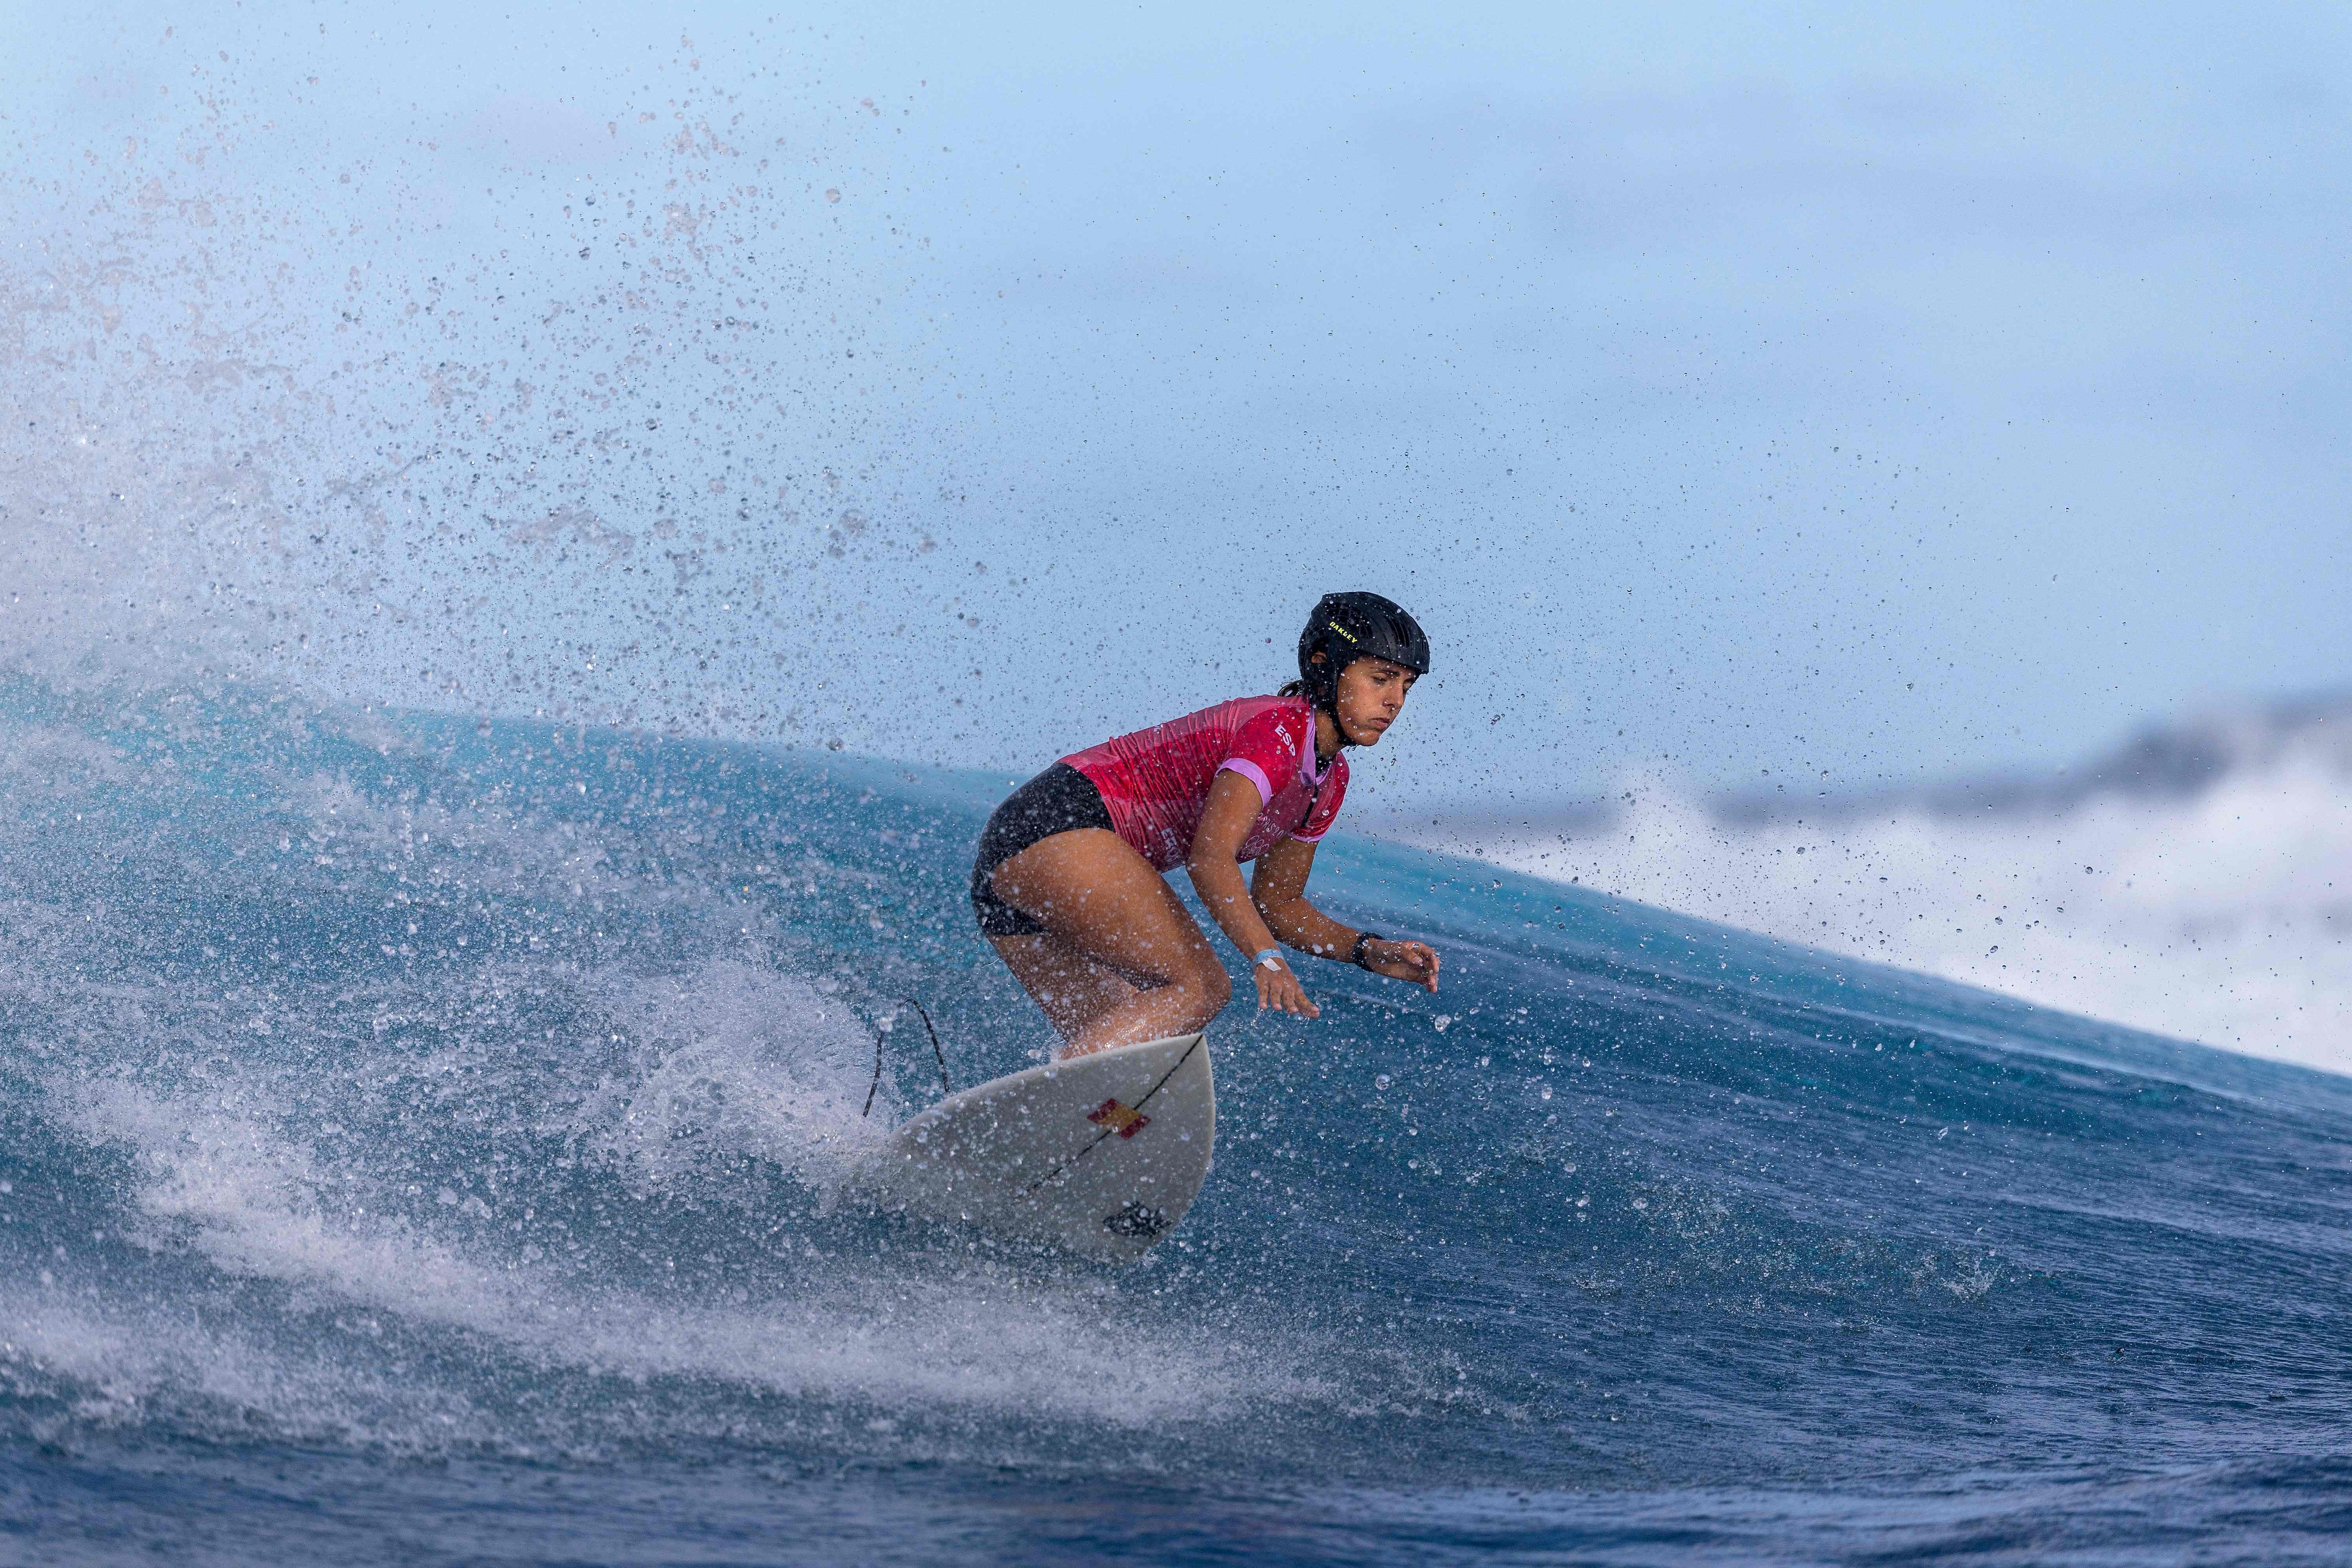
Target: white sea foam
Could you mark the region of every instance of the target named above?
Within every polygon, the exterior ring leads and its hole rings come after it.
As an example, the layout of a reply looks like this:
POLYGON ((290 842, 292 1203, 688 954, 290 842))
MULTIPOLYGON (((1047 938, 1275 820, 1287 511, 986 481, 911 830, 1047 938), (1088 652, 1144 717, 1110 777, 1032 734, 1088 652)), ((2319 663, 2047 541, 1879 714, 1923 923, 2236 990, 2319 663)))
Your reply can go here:
MULTIPOLYGON (((291 1359, 257 1337, 185 1307, 68 1290, 59 1283, 20 1279, 0 1287, 0 1363, 18 1395, 46 1393, 66 1396, 72 1426, 145 1430, 192 1420, 213 1430, 297 1440, 431 1449, 497 1441, 496 1427, 461 1391, 343 1358, 291 1359)), ((64 1424, 53 1416, 35 1427, 64 1424)))
MULTIPOLYGON (((544 1225, 526 1226, 549 1250, 502 1236, 520 1200, 501 1193, 495 1231, 467 1222, 493 1212, 480 1201, 389 1206, 379 1196, 387 1152, 332 1152, 318 1122, 331 1085, 215 1059, 201 1082, 164 1090, 121 1078, 58 1073, 48 1085, 48 1114, 80 1138, 131 1152, 140 1174, 129 1200, 131 1241, 164 1253, 192 1252, 225 1276, 278 1283, 324 1315, 377 1314, 422 1330, 478 1334, 525 1364, 601 1376, 705 1379, 754 1394, 881 1405, 902 1413, 968 1408, 1137 1427, 1315 1391, 1311 1378, 1267 1372, 1263 1349, 1199 1325, 1160 1323, 1139 1335, 1115 1287, 1090 1275, 1055 1284, 985 1266, 832 1253, 806 1241, 776 1248, 757 1290, 710 1287, 663 1296, 565 1268, 544 1225)), ((649 1039, 644 1073, 583 1098, 559 1118, 638 1190, 675 1188, 701 1209, 726 1200, 707 1168, 730 1155, 758 1155, 830 1181, 883 1124, 860 1121, 846 1047, 866 1044, 842 1008, 801 983, 721 963, 676 984, 613 980, 605 1004, 649 1039)), ((39 1289, 0 1307, 16 1343, 83 1384, 136 1391, 169 1388, 301 1417, 353 1402, 331 1397, 332 1357, 302 1355, 278 1398, 268 1368, 282 1348, 217 1357, 172 1323, 142 1331, 56 1316, 63 1305, 39 1289)), ((336 1079, 380 1084, 382 1062, 344 1061, 336 1079)), ((773 1237, 781 1216, 744 1210, 740 1226, 773 1237)), ((412 1436, 418 1424, 405 1405, 388 1418, 412 1436)), ((486 1417, 467 1417, 465 1432, 484 1436, 486 1417)))
POLYGON ((862 1110, 873 1041, 843 1005, 806 981, 730 961, 713 961, 688 976, 615 978, 602 987, 601 1009, 646 1043, 644 1068, 626 1084, 606 1083, 586 1100, 565 1126, 649 1191, 693 1179, 714 1162, 748 1155, 786 1169, 822 1192, 836 1192, 860 1157, 879 1144, 895 1121, 895 1105, 884 1100, 878 1121, 862 1110))
POLYGON ((2050 1006, 2266 1058, 2352 1073, 2352 784, 2341 736, 2322 726, 2234 752, 2219 777, 2192 789, 2089 789, 2071 796, 1976 805, 1917 798, 1743 820, 1636 782, 1619 792, 1632 800, 1610 820, 1549 832, 1493 827, 1424 830, 1420 840, 1503 865, 1814 946, 1944 976, 2050 1006))

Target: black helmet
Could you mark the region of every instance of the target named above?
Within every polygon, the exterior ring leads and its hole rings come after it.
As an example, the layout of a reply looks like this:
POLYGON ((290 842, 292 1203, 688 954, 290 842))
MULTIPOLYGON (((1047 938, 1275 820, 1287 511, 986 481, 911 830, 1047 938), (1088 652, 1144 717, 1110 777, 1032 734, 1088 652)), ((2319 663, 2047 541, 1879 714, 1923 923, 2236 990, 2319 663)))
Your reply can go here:
POLYGON ((1383 596, 1367 591, 1328 594, 1316 605, 1297 643, 1300 677, 1314 705, 1336 715, 1337 683, 1343 669, 1355 659, 1372 656, 1401 665, 1421 675, 1432 668, 1428 641, 1421 627, 1407 612, 1383 596), (1318 666, 1312 657, 1319 651, 1326 657, 1318 666))

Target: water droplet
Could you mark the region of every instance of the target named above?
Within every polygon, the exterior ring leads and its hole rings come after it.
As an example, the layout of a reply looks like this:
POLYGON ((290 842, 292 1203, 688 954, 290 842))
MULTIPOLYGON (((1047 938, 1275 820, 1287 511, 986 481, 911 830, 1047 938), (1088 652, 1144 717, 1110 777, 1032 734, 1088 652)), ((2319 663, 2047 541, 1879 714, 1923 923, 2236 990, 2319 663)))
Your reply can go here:
POLYGON ((1539 1091, 1539 1099, 1548 1101, 1553 1098, 1553 1090, 1550 1086, 1547 1085, 1541 1088, 1539 1091))
POLYGON ((1374 1082, 1376 1090, 1385 1091, 1392 1086, 1393 1080, 1391 1075, 1384 1072, 1376 1076, 1374 1082))

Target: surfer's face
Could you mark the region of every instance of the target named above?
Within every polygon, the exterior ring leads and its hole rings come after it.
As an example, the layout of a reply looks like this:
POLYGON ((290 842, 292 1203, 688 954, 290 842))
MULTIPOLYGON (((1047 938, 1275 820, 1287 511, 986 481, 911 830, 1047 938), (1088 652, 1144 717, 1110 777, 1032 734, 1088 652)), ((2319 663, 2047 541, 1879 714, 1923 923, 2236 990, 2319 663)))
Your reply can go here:
POLYGON ((1349 662, 1340 675, 1337 690, 1337 720, 1348 742, 1358 746, 1375 745, 1398 715, 1418 675, 1405 667, 1379 658, 1360 658, 1349 662))

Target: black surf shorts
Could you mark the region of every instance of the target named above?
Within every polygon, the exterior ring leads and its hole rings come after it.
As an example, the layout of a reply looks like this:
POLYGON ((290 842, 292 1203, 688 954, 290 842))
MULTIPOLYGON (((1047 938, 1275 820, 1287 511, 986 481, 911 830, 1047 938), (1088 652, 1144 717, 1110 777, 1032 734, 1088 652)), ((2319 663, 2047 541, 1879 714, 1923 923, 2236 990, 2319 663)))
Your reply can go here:
POLYGON ((991 937, 1042 934, 1046 929, 1034 918, 999 899, 992 889, 992 875, 1003 862, 1047 837, 1078 828, 1117 830, 1094 783, 1067 763, 1056 763, 1021 786, 994 810, 981 835, 971 882, 971 900, 982 933, 991 937))

